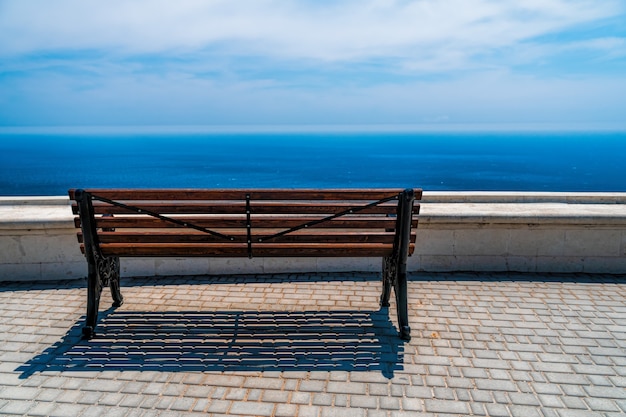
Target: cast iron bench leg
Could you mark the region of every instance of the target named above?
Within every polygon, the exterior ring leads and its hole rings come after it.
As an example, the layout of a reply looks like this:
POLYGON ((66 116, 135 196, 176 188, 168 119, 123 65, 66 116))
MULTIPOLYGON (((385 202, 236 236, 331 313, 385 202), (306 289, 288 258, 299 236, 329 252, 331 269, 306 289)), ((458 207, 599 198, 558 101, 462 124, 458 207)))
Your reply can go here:
MULTIPOLYGON (((98 249, 96 225, 91 195, 81 190, 76 190, 75 199, 78 203, 85 248, 85 255, 88 263, 87 306, 86 323, 82 330, 83 338, 88 340, 94 336, 97 322, 100 300, 103 287, 109 286, 113 300, 113 307, 122 306, 123 300, 120 290, 120 263, 118 257, 107 257, 102 255, 98 249)), ((109 232, 115 229, 104 229, 109 232)))
POLYGON ((392 256, 383 257, 382 268, 382 292, 380 300, 380 307, 389 307, 391 303, 389 303, 392 285, 395 280, 395 264, 392 256))
POLYGON ((120 307, 123 303, 123 297, 121 293, 120 286, 120 263, 118 257, 113 257, 115 258, 110 258, 112 263, 111 274, 109 278, 109 284, 113 301, 112 306, 115 307, 120 307))
POLYGON ((396 305, 400 337, 404 340, 410 340, 410 328, 408 322, 407 278, 406 273, 406 261, 404 264, 404 273, 400 273, 395 256, 383 257, 383 288, 380 303, 381 307, 389 307, 389 302, 391 291, 393 285, 396 301, 396 305))
POLYGON ((407 277, 406 272, 397 274, 397 279, 395 283, 395 288, 394 290, 396 298, 396 304, 398 320, 398 324, 400 331, 400 337, 404 340, 410 340, 410 330, 408 316, 407 284, 407 277))
POLYGON ((410 330, 408 316, 407 275, 407 262, 410 242, 411 222, 411 215, 415 197, 413 189, 407 189, 401 193, 399 197, 397 230, 398 229, 397 263, 394 280, 394 286, 397 307, 398 322, 400 333, 400 337, 404 340, 410 340, 410 330))
POLYGON ((83 339, 91 339, 94 335, 98 314, 100 297, 102 289, 102 286, 99 277, 98 269, 95 262, 89 262, 88 268, 87 297, 87 303, 86 320, 85 325, 82 330, 83 339))
POLYGON ((113 307, 121 306, 123 302, 123 298, 120 291, 119 278, 120 280, 120 265, 118 257, 103 257, 96 255, 95 262, 89 262, 87 311, 86 324, 82 331, 84 339, 89 339, 94 336, 98 315, 100 300, 103 287, 110 286, 113 302, 113 307))
POLYGON ((415 198, 413 190, 408 189, 400 193, 397 212, 396 231, 393 254, 383 258, 383 266, 382 281, 383 287, 380 302, 381 307, 388 307, 390 298, 391 288, 393 285, 396 299, 396 307, 400 337, 404 340, 410 340, 410 330, 408 318, 407 273, 407 263, 410 240, 411 224, 411 215, 415 198))

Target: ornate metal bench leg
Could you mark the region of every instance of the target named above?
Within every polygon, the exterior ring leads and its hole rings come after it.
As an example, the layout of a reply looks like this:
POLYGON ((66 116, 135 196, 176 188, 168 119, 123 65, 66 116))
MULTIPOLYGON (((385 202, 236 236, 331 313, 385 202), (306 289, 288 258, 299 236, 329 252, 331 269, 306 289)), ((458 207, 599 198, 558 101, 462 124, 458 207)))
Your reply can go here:
POLYGON ((87 302, 86 323, 82 330, 83 338, 86 339, 91 339, 94 335, 98 314, 100 298, 102 287, 99 277, 98 269, 96 265, 90 262, 88 266, 89 270, 88 272, 87 295, 87 302))
POLYGON ((112 265, 111 271, 111 275, 109 279, 109 284, 113 301, 112 307, 120 307, 123 303, 123 297, 120 290, 120 263, 118 257, 112 257, 111 260, 112 265))
POLYGON ((396 299, 396 304, 400 337, 405 340, 410 340, 410 331, 408 315, 407 276, 407 261, 409 250, 410 241, 411 223, 413 204, 415 197, 413 190, 408 189, 400 194, 399 199, 397 228, 399 233, 397 235, 397 256, 397 269, 394 283, 396 299))
POLYGON ((389 307, 390 303, 389 303, 392 285, 395 280, 396 268, 396 262, 394 262, 394 258, 392 256, 383 257, 382 288, 382 292, 380 300, 380 307, 389 307))
MULTIPOLYGON (((91 194, 82 190, 75 190, 75 199, 78 204, 82 231, 83 233, 85 254, 88 264, 87 307, 86 322, 82 331, 84 339, 91 339, 94 335, 97 322, 101 294, 103 287, 110 286, 115 307, 121 305, 123 301, 119 286, 120 272, 119 257, 104 257, 99 250, 95 217, 91 194)), ((106 231, 113 231, 113 229, 102 229, 106 231)))
POLYGON ((110 286, 113 300, 113 307, 120 306, 123 301, 120 291, 119 282, 120 270, 119 257, 102 257, 95 254, 95 263, 89 263, 88 288, 88 295, 86 325, 83 329, 83 339, 91 339, 95 334, 95 330, 97 322, 100 301, 102 290, 105 286, 110 286))
POLYGON ((408 316, 407 281, 407 277, 406 272, 400 272, 397 276, 394 290, 396 298, 396 305, 399 329, 401 339, 406 340, 410 340, 410 330, 408 316))

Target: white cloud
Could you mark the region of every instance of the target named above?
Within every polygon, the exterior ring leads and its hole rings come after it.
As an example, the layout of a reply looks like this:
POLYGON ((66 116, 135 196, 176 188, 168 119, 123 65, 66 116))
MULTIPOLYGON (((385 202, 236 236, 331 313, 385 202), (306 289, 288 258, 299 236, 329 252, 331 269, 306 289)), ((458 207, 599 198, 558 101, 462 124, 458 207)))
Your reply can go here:
POLYGON ((226 54, 333 61, 360 60, 390 57, 409 62, 419 67, 433 61, 439 64, 455 66, 463 64, 474 54, 514 45, 519 42, 575 25, 617 15, 623 7, 618 0, 456 0, 436 1, 350 0, 339 2, 260 0, 181 0, 174 2, 167 0, 135 1, 115 0, 103 1, 41 0, 6 0, 0 4, 0 54, 20 54, 53 50, 104 50, 115 55, 194 52, 206 48, 219 48, 226 54))
POLYGON ((588 50, 605 52, 610 57, 619 57, 626 56, 626 38, 610 37, 600 37, 578 42, 573 42, 566 45, 561 49, 566 50, 588 50))
POLYGON ((342 1, 224 0, 77 1, 65 0, 0 0, 0 95, 0 124, 68 124, 341 123, 498 122, 515 121, 622 120, 626 94, 626 80, 623 74, 626 41, 617 24, 603 31, 606 21, 625 18, 622 0, 346 0, 342 1), (589 72, 576 72, 586 64, 589 72))
POLYGON ((623 128, 623 109, 626 104, 626 84, 622 77, 592 77, 585 80, 567 79, 545 80, 503 72, 484 72, 453 80, 408 82, 403 84, 389 83, 361 86, 339 84, 325 89, 295 89, 269 88, 265 83, 252 81, 219 83, 203 79, 151 76, 135 79, 127 77, 109 77, 94 84, 79 85, 73 77, 61 76, 34 78, 9 86, 0 97, 0 125, 39 124, 82 124, 101 125, 134 124, 146 125, 155 124, 298 124, 431 123, 435 121, 448 125, 456 123, 620 122, 623 128))

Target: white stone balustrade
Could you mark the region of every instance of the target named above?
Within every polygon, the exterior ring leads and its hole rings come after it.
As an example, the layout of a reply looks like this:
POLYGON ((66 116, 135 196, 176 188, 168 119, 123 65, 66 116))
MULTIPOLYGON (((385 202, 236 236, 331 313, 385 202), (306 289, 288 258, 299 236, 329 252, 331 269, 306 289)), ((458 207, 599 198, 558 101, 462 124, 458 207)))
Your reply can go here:
MULTIPOLYGON (((542 193, 484 192, 424 192, 415 254, 409 259, 409 271, 492 271, 626 273, 626 193, 542 193)), ((0 281, 67 279, 85 277, 87 266, 78 246, 69 200, 64 197, 1 197, 0 202, 0 281)), ((380 271, 381 259, 333 258, 259 258, 255 259, 189 258, 180 259, 148 258, 122 260, 122 274, 126 276, 206 274, 306 272, 323 271, 380 271)))

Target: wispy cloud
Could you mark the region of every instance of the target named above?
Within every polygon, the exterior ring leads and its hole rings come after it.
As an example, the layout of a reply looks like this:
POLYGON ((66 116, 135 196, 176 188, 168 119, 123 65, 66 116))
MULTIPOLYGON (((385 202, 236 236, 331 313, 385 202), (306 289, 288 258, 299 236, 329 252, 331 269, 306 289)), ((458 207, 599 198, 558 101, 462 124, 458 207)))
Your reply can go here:
MULTIPOLYGON (((626 72, 626 5, 620 0, 396 0, 294 1, 272 0, 152 0, 148 1, 0 0, 0 101, 0 112, 14 116, 0 116, 0 123, 27 119, 18 108, 40 109, 49 121, 76 112, 93 116, 103 113, 137 115, 136 120, 149 121, 140 108, 158 108, 159 120, 238 122, 243 115, 236 111, 245 107, 251 121, 284 116, 293 120, 341 118, 346 121, 399 113, 395 101, 418 110, 402 110, 403 119, 390 116, 386 120, 439 120, 470 119, 481 107, 473 84, 483 86, 483 118, 500 111, 501 96, 517 96, 526 106, 508 105, 510 114, 522 108, 530 112, 545 97, 567 97, 566 89, 551 89, 549 78, 578 78, 578 84, 568 84, 584 102, 585 92, 610 72, 611 89, 603 87, 596 91, 620 91, 626 72), (437 110, 428 111, 424 100, 437 110), (212 111, 198 111, 195 105, 212 111)), ((610 94, 612 104, 620 101, 610 94)))
POLYGON ((456 65, 459 57, 469 58, 475 54, 509 46, 574 26, 616 16, 623 12, 623 3, 615 0, 535 0, 519 1, 459 0, 437 1, 350 0, 339 2, 256 0, 248 1, 154 0, 147 2, 112 0, 106 2, 58 0, 52 4, 48 1, 5 1, 0 5, 0 50, 5 54, 22 54, 73 49, 104 50, 119 56, 158 53, 174 54, 198 52, 212 47, 229 54, 331 61, 364 60, 383 57, 391 57, 412 61, 429 60, 456 65), (457 60, 444 57, 457 56, 457 60), (440 53, 444 59, 435 58, 440 53))

